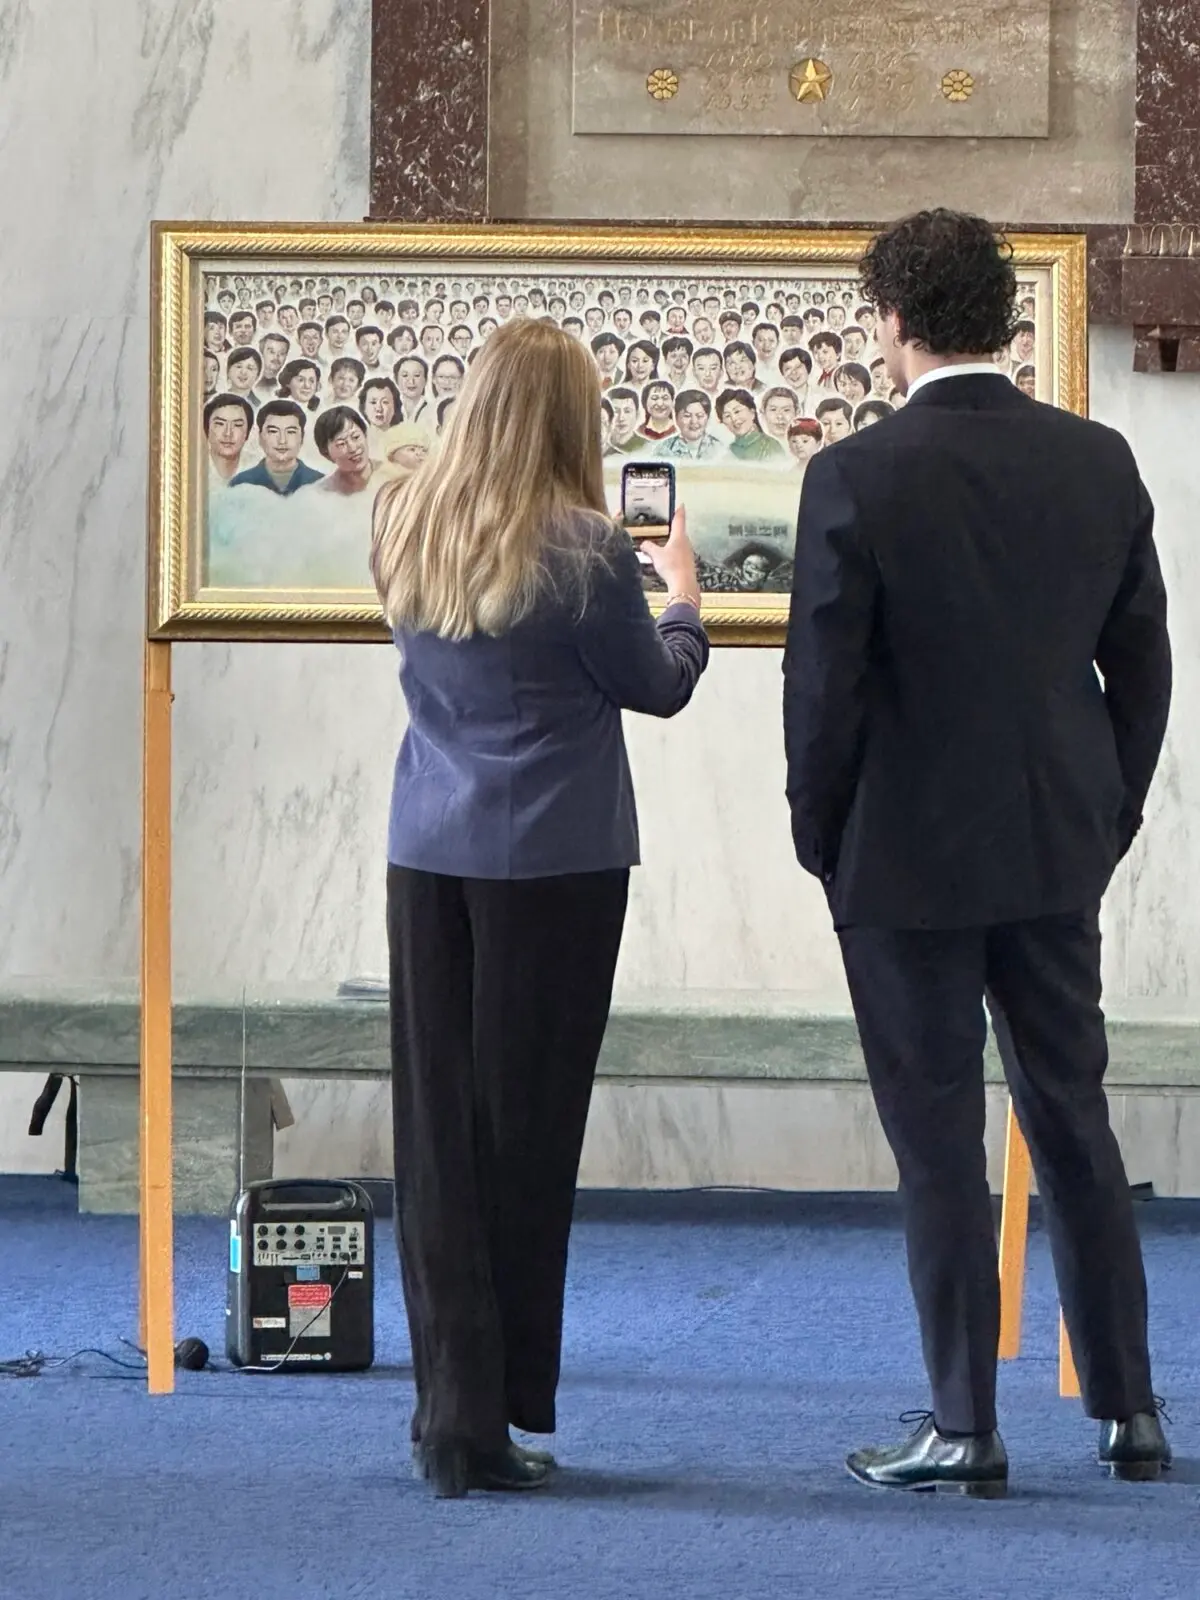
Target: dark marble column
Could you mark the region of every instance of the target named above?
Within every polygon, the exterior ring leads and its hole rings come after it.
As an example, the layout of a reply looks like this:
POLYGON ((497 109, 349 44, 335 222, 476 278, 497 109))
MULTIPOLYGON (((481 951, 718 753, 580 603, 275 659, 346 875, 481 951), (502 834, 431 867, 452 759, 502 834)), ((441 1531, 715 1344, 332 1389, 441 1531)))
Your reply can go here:
POLYGON ((487 216, 487 166, 490 0, 372 0, 371 221, 480 221, 487 216))
POLYGON ((1200 371, 1200 0, 1140 0, 1138 11, 1137 122, 1135 149, 1135 226, 1127 231, 1118 272, 1120 287, 1120 320, 1135 327, 1135 371, 1200 371))
POLYGON ((1142 223, 1187 223, 1200 221, 1200 0, 1141 0, 1138 11, 1137 77, 1137 128, 1135 162, 1135 221, 1142 223))

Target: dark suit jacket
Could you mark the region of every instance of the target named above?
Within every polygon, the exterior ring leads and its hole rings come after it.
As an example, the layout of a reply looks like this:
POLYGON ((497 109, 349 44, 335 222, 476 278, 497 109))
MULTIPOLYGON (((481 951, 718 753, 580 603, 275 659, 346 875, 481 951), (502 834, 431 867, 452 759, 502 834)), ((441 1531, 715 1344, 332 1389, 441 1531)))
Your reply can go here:
POLYGON ((923 929, 980 926, 1072 911, 1098 902, 1137 829, 1166 728, 1171 681, 1165 593, 1152 535, 1153 509, 1126 441, 1114 431, 1029 399, 1001 376, 942 378, 922 388, 899 414, 818 454, 807 466, 800 509, 783 697, 790 805, 797 859, 825 883, 836 924, 923 929))

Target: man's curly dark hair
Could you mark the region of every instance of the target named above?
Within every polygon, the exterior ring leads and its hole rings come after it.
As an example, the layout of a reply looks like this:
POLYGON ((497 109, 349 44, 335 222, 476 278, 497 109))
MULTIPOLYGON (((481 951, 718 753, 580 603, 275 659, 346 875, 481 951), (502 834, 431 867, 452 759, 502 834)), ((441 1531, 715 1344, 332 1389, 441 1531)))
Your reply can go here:
POLYGON ((983 218, 940 208, 915 213, 882 232, 867 249, 861 264, 862 291, 881 316, 893 311, 899 315, 906 338, 933 354, 992 354, 1011 342, 1018 313, 1016 303, 1017 285, 1010 244, 983 218))

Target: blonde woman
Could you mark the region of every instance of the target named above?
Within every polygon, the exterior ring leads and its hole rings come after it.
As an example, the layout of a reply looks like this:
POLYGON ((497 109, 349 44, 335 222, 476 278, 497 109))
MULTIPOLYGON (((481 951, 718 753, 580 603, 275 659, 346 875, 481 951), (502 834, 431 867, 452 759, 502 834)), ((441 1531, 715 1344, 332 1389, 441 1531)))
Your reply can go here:
POLYGON ((648 554, 668 590, 664 614, 651 619, 632 542, 606 516, 600 445, 600 390, 589 350, 552 324, 521 318, 496 330, 471 368, 439 452, 406 481, 385 485, 376 501, 371 569, 398 646, 410 723, 396 765, 389 834, 388 892, 397 1224, 418 1399, 412 1428, 416 1466, 442 1498, 476 1489, 529 1489, 545 1483, 553 1458, 514 1445, 509 1426, 537 1435, 554 1432, 569 1228, 582 1139, 624 922, 630 868, 639 862, 635 805, 622 731, 622 709, 668 718, 686 706, 708 659, 694 559, 681 512, 666 543, 648 554))

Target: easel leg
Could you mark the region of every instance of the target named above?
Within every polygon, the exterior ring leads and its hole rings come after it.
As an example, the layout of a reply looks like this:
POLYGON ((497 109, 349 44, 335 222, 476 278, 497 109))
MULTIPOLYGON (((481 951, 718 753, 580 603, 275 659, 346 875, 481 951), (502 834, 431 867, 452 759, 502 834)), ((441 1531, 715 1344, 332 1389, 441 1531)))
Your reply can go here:
POLYGON ((1001 1302, 999 1356, 1002 1360, 1016 1359, 1020 1351, 1030 1189, 1032 1173, 1029 1151, 1010 1100, 1008 1109, 1000 1236, 1000 1298, 1001 1302))
POLYGON ((171 646, 167 642, 147 641, 145 648, 142 837, 140 1119, 140 1318, 143 1343, 148 1355, 148 1387, 151 1394, 170 1394, 174 1387, 172 1128, 171 781, 171 646))

